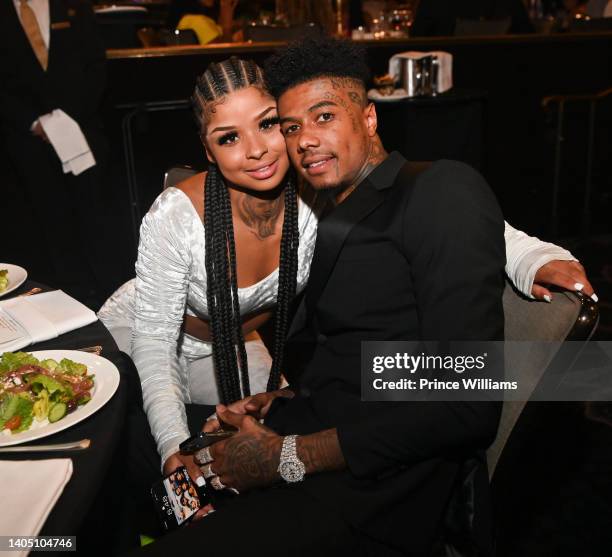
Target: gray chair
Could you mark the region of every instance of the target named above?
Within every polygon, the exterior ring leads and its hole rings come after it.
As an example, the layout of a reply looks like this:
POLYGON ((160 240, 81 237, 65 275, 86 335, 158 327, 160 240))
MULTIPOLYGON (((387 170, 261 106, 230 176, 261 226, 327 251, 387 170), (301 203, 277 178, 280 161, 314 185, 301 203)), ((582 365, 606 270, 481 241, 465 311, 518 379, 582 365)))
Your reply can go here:
MULTIPOLYGON (((559 341, 568 340, 585 342, 591 337, 597 324, 599 315, 597 304, 581 293, 567 292, 558 292, 554 294, 552 304, 525 298, 507 282, 503 298, 505 318, 505 339, 509 341, 559 341)), ((532 393, 547 371, 553 369, 558 373, 558 365, 567 367, 568 362, 557 357, 559 345, 552 344, 542 347, 537 351, 524 352, 512 355, 512 359, 506 359, 506 365, 521 370, 521 381, 528 381, 532 393)), ((526 404, 522 401, 506 401, 503 405, 498 433, 494 442, 487 452, 489 474, 492 478, 497 465, 503 453, 504 448, 526 404)))
POLYGON ((198 173, 198 171, 192 167, 187 165, 177 165, 167 170, 164 175, 163 188, 164 189, 175 186, 179 183, 198 173))
MULTIPOLYGON (((583 513, 590 503, 582 500, 580 508, 575 505, 575 497, 584 497, 588 490, 583 485, 581 462, 596 449, 585 432, 589 429, 585 403, 568 401, 544 402, 538 399, 539 393, 559 385, 577 358, 574 347, 553 342, 548 349, 544 347, 506 357, 506 366, 517 366, 521 371, 521 381, 528 378, 532 392, 531 399, 526 402, 504 402, 498 435, 487 454, 490 472, 496 557, 514 557, 518 555, 558 555, 563 536, 581 538, 580 526, 574 526, 577 513, 583 513)), ((507 284, 504 296, 506 340, 574 341, 584 346, 595 330, 599 315, 597 304, 583 294, 571 292, 555 292, 551 304, 524 299, 507 284)), ((591 363, 596 347, 586 353, 586 362, 591 363)))

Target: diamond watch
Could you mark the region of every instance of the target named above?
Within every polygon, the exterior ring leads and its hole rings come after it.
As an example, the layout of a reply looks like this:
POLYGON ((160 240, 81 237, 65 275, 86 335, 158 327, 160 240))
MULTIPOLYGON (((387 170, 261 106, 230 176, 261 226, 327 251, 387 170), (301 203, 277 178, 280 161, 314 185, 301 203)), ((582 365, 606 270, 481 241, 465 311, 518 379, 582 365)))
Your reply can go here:
POLYGON ((306 469, 304 463, 298 458, 297 454, 296 443, 297 435, 284 436, 280 457, 279 465, 277 470, 279 473, 282 479, 289 483, 298 482, 304 479, 306 469))

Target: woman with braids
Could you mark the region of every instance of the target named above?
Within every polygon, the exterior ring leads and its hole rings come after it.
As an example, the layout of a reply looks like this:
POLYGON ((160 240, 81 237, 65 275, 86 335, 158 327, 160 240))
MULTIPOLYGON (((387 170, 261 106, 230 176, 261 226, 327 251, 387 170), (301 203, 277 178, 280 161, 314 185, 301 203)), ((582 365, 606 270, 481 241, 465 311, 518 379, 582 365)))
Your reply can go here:
POLYGON ((316 233, 316 218, 310 206, 298 192, 279 128, 275 101, 264 89, 262 70, 252 62, 232 58, 217 64, 213 62, 198 80, 192 100, 209 165, 208 170, 162 192, 142 221, 135 279, 122 286, 101 309, 98 316, 107 325, 121 349, 131 355, 140 375, 144 407, 165 473, 185 463, 194 477, 201 475, 191 458, 179 455, 178 444, 189 437, 189 413, 205 417, 215 410, 209 406, 221 402, 228 404, 254 393, 277 390, 281 382, 283 342, 287 331, 291 301, 306 284, 316 233), (276 319, 272 358, 255 330, 274 314, 276 319))

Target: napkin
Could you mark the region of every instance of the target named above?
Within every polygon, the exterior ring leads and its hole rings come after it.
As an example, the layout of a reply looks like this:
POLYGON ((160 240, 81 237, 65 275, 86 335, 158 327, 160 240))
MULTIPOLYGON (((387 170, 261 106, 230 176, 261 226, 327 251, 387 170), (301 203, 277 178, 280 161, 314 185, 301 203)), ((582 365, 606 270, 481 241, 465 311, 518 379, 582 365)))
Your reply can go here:
POLYGON ((40 123, 51 144, 62 163, 64 173, 72 172, 76 176, 96 164, 95 158, 94 158, 87 141, 77 122, 60 109, 56 109, 49 113, 44 115, 39 118, 40 123))
MULTIPOLYGON (((52 459, 48 460, 12 461, 0 461, 0 491, 3 497, 3 511, 0 515, 0 536, 33 536, 38 535, 47 518, 71 477, 73 470, 72 460, 68 459, 52 459)), ((28 550, 22 551, 1 551, 0 555, 5 555, 13 557, 20 557, 28 555, 28 550)))
MULTIPOLYGON (((451 89, 453 85, 452 72, 452 54, 442 51, 418 52, 420 51, 409 51, 407 52, 399 53, 392 56, 389 61, 388 73, 394 76, 398 81, 400 78, 400 67, 401 59, 408 58, 418 59, 427 56, 436 56, 438 60, 438 75, 437 92, 441 93, 451 89)), ((400 83, 399 86, 401 87, 404 85, 400 83)))
POLYGON ((0 352, 18 350, 30 344, 54 338, 69 331, 85 326, 96 321, 97 317, 94 312, 81 303, 60 290, 30 296, 18 297, 0 302, 0 352))

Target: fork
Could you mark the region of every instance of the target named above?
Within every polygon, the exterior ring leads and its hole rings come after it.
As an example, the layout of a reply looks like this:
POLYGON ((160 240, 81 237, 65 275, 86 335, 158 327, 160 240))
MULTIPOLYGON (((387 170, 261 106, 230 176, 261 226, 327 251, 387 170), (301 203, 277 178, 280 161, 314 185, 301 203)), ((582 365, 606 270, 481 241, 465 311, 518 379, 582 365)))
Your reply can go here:
POLYGON ((76 351, 80 351, 88 353, 92 353, 99 356, 102 352, 104 348, 100 345, 94 345, 96 346, 91 346, 87 347, 77 348, 76 351))
POLYGON ((39 293, 42 292, 42 288, 37 287, 33 287, 33 288, 19 295, 18 297, 24 297, 34 295, 39 293))
POLYGON ((90 447, 91 443, 90 439, 85 438, 78 441, 66 443, 39 445, 21 445, 6 447, 0 447, 0 453, 36 452, 51 452, 74 451, 84 450, 90 447))

